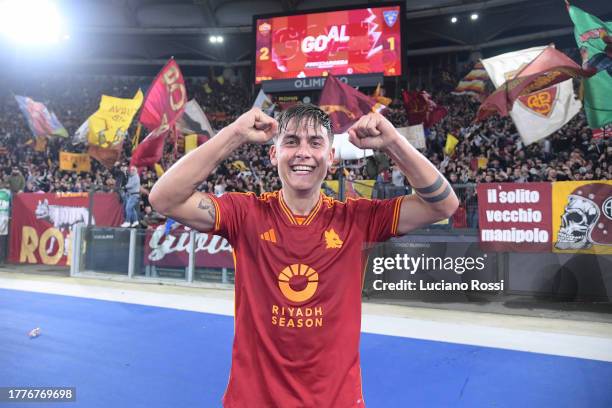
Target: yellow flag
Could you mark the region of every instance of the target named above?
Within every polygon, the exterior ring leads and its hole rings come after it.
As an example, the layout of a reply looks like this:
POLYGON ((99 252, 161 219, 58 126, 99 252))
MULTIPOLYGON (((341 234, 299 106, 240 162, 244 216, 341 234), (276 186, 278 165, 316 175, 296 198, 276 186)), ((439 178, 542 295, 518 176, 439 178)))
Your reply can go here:
POLYGON ((102 95, 99 109, 88 119, 89 125, 88 140, 89 144, 107 148, 123 141, 124 136, 125 136, 134 116, 140 107, 143 101, 143 92, 139 89, 135 96, 131 99, 119 98, 106 95, 102 95))
POLYGON ((211 94, 213 92, 211 87, 210 87, 208 83, 204 83, 203 87, 205 91, 207 94, 211 94))
POLYGON ((164 173, 164 169, 163 168, 159 163, 155 163, 154 166, 154 168, 156 172, 157 177, 161 177, 164 173))
MULTIPOLYGON (((377 180, 359 180, 347 183, 345 189, 345 196, 348 190, 352 189, 358 196, 368 198, 372 198, 373 187, 377 180)), ((339 184, 338 180, 325 180, 325 184, 335 195, 339 194, 338 187, 339 189, 339 184)), ((321 192, 326 193, 325 189, 321 188, 321 192)))
POLYGON ((477 162, 478 168, 481 169, 486 169, 487 167, 488 162, 488 158, 484 157, 478 157, 477 162))
POLYGON ((237 160, 231 163, 231 166, 237 170, 242 171, 247 171, 248 169, 243 160, 237 160))
POLYGON ((187 134, 189 135, 185 135, 184 139, 185 147, 185 153, 187 153, 197 148, 197 134, 187 134))
POLYGON ((454 152, 459 141, 453 134, 449 133, 447 133, 447 137, 446 142, 444 149, 444 153, 449 156, 451 156, 454 152))
POLYGON ((358 180, 353 182, 353 187, 354 189, 361 197, 370 198, 372 197, 373 188, 376 181, 377 180, 358 180))
POLYGON ((68 152, 60 151, 60 170, 82 172, 91 172, 91 166, 90 157, 88 154, 76 153, 72 153, 68 152))

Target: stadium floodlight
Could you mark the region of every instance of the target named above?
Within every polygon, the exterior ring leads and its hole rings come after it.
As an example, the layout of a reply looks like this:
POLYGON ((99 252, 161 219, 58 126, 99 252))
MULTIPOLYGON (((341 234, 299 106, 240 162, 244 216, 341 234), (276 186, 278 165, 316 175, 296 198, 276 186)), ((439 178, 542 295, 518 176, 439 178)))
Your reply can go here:
POLYGON ((472 21, 474 21, 478 19, 479 17, 480 16, 476 13, 472 13, 470 17, 472 21))
POLYGON ((63 24, 62 19, 55 3, 50 0, 0 0, 0 33, 21 44, 53 44, 58 42, 62 36, 63 30, 63 24))
POLYGON ((451 19, 451 23, 457 23, 458 19, 457 17, 453 16, 451 19))
POLYGON ((213 35, 209 37, 209 41, 214 44, 218 44, 223 43, 224 39, 222 36, 217 36, 213 35))

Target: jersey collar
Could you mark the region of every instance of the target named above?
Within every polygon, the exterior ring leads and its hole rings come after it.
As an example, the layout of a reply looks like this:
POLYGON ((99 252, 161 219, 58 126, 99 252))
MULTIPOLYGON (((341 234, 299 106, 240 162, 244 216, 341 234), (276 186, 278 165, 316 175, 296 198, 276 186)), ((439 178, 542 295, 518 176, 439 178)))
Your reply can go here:
POLYGON ((292 213, 285 201, 284 196, 282 190, 280 190, 279 197, 279 201, 281 209, 286 216, 289 222, 293 225, 297 225, 306 226, 310 224, 318 213, 322 205, 322 195, 320 192, 319 198, 316 204, 307 216, 297 216, 292 213))

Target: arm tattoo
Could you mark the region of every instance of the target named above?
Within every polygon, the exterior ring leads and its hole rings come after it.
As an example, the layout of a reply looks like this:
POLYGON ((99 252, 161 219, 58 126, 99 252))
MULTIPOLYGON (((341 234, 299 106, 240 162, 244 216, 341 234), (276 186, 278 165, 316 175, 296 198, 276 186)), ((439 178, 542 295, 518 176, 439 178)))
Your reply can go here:
POLYGON ((214 205, 210 202, 210 199, 206 200, 207 199, 201 199, 198 205, 198 209, 200 209, 204 211, 207 211, 208 214, 214 221, 216 217, 215 209, 214 205))
POLYGON ((437 195, 428 197, 425 197, 419 194, 420 197, 424 200, 431 203, 435 203, 443 200, 447 198, 450 194, 452 190, 451 186, 448 183, 445 188, 444 191, 437 195))
POLYGON ((416 191, 421 194, 427 194, 432 193, 437 190, 443 185, 444 181, 442 177, 438 175, 438 178, 430 185, 425 187, 419 188, 414 187, 416 191))

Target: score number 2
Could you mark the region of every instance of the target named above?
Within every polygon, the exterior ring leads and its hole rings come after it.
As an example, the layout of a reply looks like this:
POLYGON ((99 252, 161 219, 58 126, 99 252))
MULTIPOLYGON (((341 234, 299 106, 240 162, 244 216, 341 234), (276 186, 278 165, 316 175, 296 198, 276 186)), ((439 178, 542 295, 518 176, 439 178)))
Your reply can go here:
POLYGON ((259 49, 260 56, 259 59, 263 61, 264 60, 269 60, 269 48, 267 47, 263 47, 259 49))

